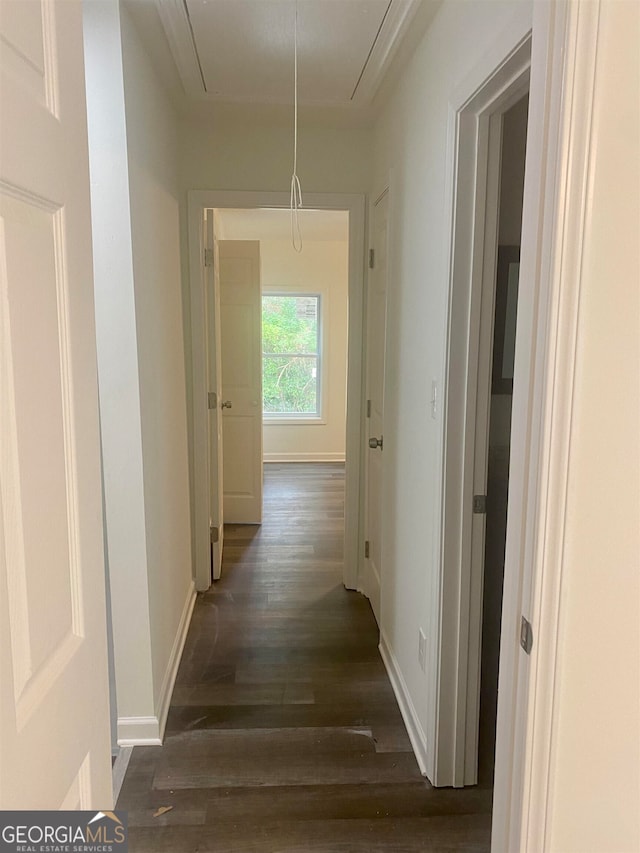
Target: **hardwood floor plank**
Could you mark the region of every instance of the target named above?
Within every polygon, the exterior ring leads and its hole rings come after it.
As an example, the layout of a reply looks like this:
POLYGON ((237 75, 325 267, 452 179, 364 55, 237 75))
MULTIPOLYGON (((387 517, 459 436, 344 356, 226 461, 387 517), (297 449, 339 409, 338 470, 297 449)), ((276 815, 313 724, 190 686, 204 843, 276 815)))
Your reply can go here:
POLYGON ((491 791, 477 788, 468 790, 463 798, 455 789, 433 789, 425 779, 418 782, 389 784, 281 786, 275 798, 273 788, 258 787, 248 788, 197 788, 170 790, 153 788, 137 793, 131 793, 128 798, 129 808, 137 812, 152 812, 162 805, 171 805, 176 813, 189 810, 206 812, 206 822, 216 824, 225 820, 242 820, 251 815, 252 820, 306 820, 358 818, 363 819, 415 817, 462 814, 491 814, 491 791))
POLYGON ((488 848, 490 833, 490 821, 487 815, 456 815, 455 816, 360 819, 276 822, 265 821, 249 826, 244 822, 232 823, 224 821, 214 826, 200 827, 134 828, 130 834, 136 852, 179 853, 196 850, 200 853, 254 853, 366 853, 476 853, 484 853, 488 848))
POLYGON ((283 755, 277 758, 257 755, 216 756, 215 761, 209 756, 186 756, 161 762, 156 771, 153 782, 153 787, 168 789, 200 787, 270 787, 317 784, 367 784, 385 781, 390 782, 419 781, 420 776, 413 753, 378 754, 366 747, 360 753, 283 755))
POLYGON ((256 684, 277 681, 312 683, 349 683, 355 680, 371 682, 380 680, 384 682, 387 677, 382 660, 374 660, 369 662, 347 664, 335 662, 324 664, 309 665, 288 663, 258 663, 254 662, 242 663, 236 666, 235 679, 236 683, 247 683, 256 684))
POLYGON ((176 758, 194 756, 216 758, 224 756, 231 757, 241 757, 246 754, 264 759, 279 759, 289 755, 296 756, 301 753, 315 755, 324 754, 360 753, 367 750, 373 754, 376 750, 373 732, 370 727, 325 727, 254 729, 201 730, 197 732, 181 732, 166 737, 162 756, 176 758))
POLYGON ((315 727, 325 725, 333 727, 362 727, 386 724, 404 725, 395 700, 381 701, 374 704, 353 703, 343 703, 336 705, 226 706, 211 706, 171 707, 167 724, 167 732, 213 728, 222 728, 307 727, 315 727))
POLYGON ((221 820, 251 814, 258 818, 277 820, 332 820, 425 817, 459 814, 489 815, 491 807, 491 797, 488 791, 475 791, 473 796, 461 798, 458 791, 447 789, 436 791, 424 780, 420 782, 370 785, 322 785, 282 787, 275 799, 270 789, 256 788, 230 790, 207 800, 207 822, 214 823, 221 820))
POLYGON ((306 704, 314 704, 313 690, 305 684, 229 684, 211 683, 191 687, 176 687, 174 691, 175 703, 181 705, 253 705, 306 704))

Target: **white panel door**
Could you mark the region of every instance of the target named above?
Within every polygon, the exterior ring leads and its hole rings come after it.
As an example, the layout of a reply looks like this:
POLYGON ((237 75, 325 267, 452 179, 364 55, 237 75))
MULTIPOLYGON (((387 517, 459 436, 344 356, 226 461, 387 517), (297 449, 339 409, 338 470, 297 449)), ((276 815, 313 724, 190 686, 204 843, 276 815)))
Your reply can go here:
POLYGON ((209 395, 209 496, 212 567, 213 581, 221 577, 222 558, 224 535, 223 464, 222 391, 220 295, 218 243, 214 238, 214 210, 205 210, 205 242, 208 260, 205 268, 207 293, 206 303, 207 307, 207 368, 209 395))
POLYGON ((0 165, 0 808, 8 809, 108 808, 112 806, 104 569, 88 163, 82 39, 82 6, 68 0, 2 0, 0 7, 1 150, 0 165))
POLYGON ((228 523, 262 523, 262 372, 260 250, 258 241, 220 241, 218 245, 220 277, 222 369, 224 518, 228 523))
POLYGON ((368 558, 365 552, 365 590, 370 599, 376 619, 380 624, 380 590, 382 574, 381 557, 381 530, 382 518, 381 499, 383 436, 385 342, 386 336, 387 243, 388 195, 386 192, 375 205, 373 217, 373 244, 375 260, 369 283, 367 306, 367 438, 369 445, 367 449, 366 478, 367 487, 366 502, 366 535, 368 558))

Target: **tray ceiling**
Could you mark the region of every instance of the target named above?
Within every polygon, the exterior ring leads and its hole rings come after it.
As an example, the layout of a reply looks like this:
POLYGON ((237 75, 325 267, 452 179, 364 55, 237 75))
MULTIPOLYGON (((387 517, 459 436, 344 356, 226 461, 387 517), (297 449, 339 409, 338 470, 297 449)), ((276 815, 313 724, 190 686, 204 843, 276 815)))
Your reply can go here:
MULTIPOLYGON (((242 103, 289 103, 293 92, 293 52, 295 0, 155 0, 186 94, 197 99, 242 103)), ((419 6, 419 0, 298 0, 299 99, 301 104, 364 105, 370 102, 400 40, 419 6)))

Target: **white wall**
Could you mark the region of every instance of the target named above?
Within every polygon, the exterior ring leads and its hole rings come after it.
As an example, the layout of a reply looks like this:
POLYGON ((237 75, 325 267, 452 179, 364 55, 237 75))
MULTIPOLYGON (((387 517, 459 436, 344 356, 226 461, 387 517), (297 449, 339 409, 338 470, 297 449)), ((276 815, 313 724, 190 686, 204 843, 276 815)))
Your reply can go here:
POLYGON ((119 718, 152 717, 153 711, 149 606, 147 588, 147 562, 137 337, 135 313, 128 168, 119 10, 117 3, 94 0, 84 5, 84 29, 93 237, 96 326, 106 529, 113 623, 114 660, 119 718))
POLYGON ((173 112, 157 84, 126 11, 114 0, 89 0, 84 9, 99 377, 107 542, 110 577, 119 739, 159 739, 184 621, 192 597, 185 391, 178 230, 177 150, 173 112))
POLYGON ((390 267, 387 325, 387 368, 385 390, 385 433, 381 599, 381 632, 400 676, 407 706, 413 709, 417 735, 428 758, 433 755, 435 724, 435 677, 439 626, 432 614, 436 613, 441 552, 441 474, 443 455, 442 408, 434 421, 429 412, 432 378, 439 382, 441 401, 444 375, 448 301, 450 223, 447 218, 446 190, 449 101, 516 15, 526 23, 530 16, 529 3, 464 3, 444 2, 411 61, 388 98, 375 129, 374 160, 374 193, 385 185, 393 168, 389 243, 390 267), (418 631, 421 626, 427 635, 427 674, 418 664, 418 631))
POLYGON ((176 639, 180 632, 185 609, 193 605, 187 434, 186 392, 180 264, 177 117, 154 72, 127 11, 122 12, 122 32, 136 319, 139 367, 149 601, 155 708, 159 709, 168 686, 176 639))
POLYGON ((290 240, 260 241, 262 289, 265 294, 271 291, 308 292, 321 294, 322 330, 322 424, 272 424, 265 420, 264 429, 264 461, 345 461, 348 276, 348 243, 331 241, 315 242, 304 240, 302 253, 295 252, 290 240))
POLYGON ((566 522, 562 568, 558 670, 555 680, 551 799, 549 805, 548 850, 560 853, 629 853, 640 849, 640 510, 640 229, 640 70, 637 47, 640 28, 640 9, 636 3, 601 3, 592 140, 592 179, 582 262, 576 374, 573 398, 566 522))
MULTIPOLYGON (((184 119, 181 124, 181 182, 183 190, 202 189, 289 191, 292 167, 293 145, 292 113, 290 109, 270 109, 258 106, 244 107, 219 107, 212 118, 184 119)), ((298 150, 298 171, 303 191, 330 192, 366 192, 369 184, 371 160, 370 149, 371 133, 368 128, 342 127, 329 127, 313 122, 301 111, 298 150)))

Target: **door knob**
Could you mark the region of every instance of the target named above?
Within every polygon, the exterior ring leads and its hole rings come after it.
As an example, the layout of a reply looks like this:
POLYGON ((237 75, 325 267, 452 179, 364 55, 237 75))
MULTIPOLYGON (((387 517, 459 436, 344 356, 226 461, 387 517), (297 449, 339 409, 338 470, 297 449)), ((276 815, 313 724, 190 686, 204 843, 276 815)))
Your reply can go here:
POLYGON ((226 408, 231 409, 232 407, 232 401, 228 400, 221 402, 221 408, 224 409, 226 408))
POLYGON ((382 436, 379 438, 373 437, 369 438, 368 444, 371 449, 383 448, 383 438, 382 436))

